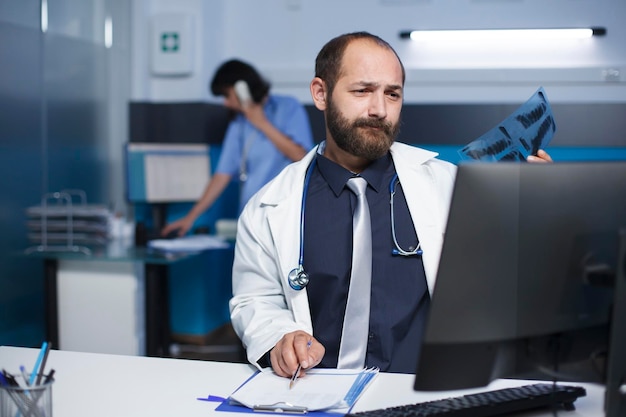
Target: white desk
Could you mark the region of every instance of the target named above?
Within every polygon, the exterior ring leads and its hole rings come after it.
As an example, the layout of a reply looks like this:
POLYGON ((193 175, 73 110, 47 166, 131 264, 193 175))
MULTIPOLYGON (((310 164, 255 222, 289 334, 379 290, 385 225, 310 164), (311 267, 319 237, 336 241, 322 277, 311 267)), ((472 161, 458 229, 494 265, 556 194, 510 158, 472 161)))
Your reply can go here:
MULTIPOLYGON (((256 370, 251 365, 188 360, 72 352, 52 350, 49 355, 46 369, 55 368, 55 382, 53 388, 53 414, 58 417, 88 416, 92 417, 107 416, 157 417, 162 416, 244 416, 240 413, 229 413, 213 411, 219 403, 196 400, 211 395, 226 397, 256 370)), ((492 389, 528 384, 528 381, 500 380, 483 389, 429 393, 413 391, 413 375, 381 373, 358 401, 353 411, 359 411, 420 402, 492 389)), ((564 417, 598 417, 603 415, 603 387, 591 384, 574 384, 586 387, 587 396, 576 400, 576 411, 559 413, 564 417)), ((0 367, 14 372, 23 364, 28 368, 34 365, 39 349, 20 348, 1 346, 0 351, 0 367)), ((523 416, 552 416, 549 412, 531 412, 523 416)))

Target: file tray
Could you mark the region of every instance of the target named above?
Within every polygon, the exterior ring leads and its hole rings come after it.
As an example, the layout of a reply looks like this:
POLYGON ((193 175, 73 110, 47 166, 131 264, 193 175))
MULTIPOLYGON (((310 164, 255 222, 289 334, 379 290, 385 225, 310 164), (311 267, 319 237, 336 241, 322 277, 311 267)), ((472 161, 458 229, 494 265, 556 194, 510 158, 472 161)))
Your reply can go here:
POLYGON ((86 245, 103 245, 108 242, 111 211, 102 205, 87 204, 85 191, 79 190, 63 190, 59 192, 46 193, 42 196, 40 205, 27 208, 26 213, 28 217, 27 223, 29 240, 38 245, 27 248, 25 254, 36 252, 81 252, 89 255, 91 251, 86 245), (78 197, 78 201, 74 201, 74 197, 78 197))

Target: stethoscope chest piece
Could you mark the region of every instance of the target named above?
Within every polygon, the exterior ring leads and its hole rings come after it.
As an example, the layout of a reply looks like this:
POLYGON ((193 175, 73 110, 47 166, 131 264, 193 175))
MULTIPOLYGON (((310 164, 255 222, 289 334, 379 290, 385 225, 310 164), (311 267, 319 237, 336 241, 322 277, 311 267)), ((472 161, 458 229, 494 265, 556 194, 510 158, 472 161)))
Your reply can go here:
POLYGON ((291 270, 288 275, 288 281, 291 288, 297 291, 301 290, 306 287, 310 280, 308 273, 304 269, 302 265, 299 265, 298 267, 291 270))

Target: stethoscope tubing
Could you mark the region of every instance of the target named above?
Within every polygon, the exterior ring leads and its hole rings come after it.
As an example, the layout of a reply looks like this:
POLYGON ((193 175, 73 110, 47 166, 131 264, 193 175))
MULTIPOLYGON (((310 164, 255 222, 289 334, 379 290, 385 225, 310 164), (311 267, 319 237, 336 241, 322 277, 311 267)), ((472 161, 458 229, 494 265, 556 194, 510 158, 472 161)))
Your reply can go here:
POLYGON ((394 203, 395 190, 397 185, 399 182, 397 172, 392 179, 389 185, 390 197, 390 218, 392 237, 395 247, 395 249, 392 249, 392 254, 395 255, 407 256, 422 255, 423 251, 421 249, 421 242, 418 241, 418 243, 415 249, 408 251, 404 250, 399 244, 397 240, 395 228, 394 203))
MULTIPOLYGON (((300 226, 299 230, 300 240, 299 255, 298 266, 290 271, 288 275, 288 281, 291 288, 298 291, 301 290, 307 286, 310 278, 308 274, 304 269, 304 234, 305 212, 306 200, 311 177, 317 160, 317 155, 312 160, 305 175, 300 214, 300 226)), ((397 241, 395 230, 394 201, 395 191, 396 186, 400 182, 396 173, 389 184, 390 198, 390 210, 391 228, 392 236, 395 248, 392 251, 392 255, 409 256, 422 255, 421 244, 419 241, 415 250, 407 251, 402 249, 397 241)))
POLYGON ((305 175, 301 206, 300 219, 299 236, 300 242, 298 266, 290 271, 288 275, 288 281, 291 288, 297 291, 301 290, 307 286, 309 281, 309 275, 304 269, 303 263, 304 261, 304 234, 305 212, 306 200, 311 177, 317 160, 317 156, 315 156, 309 166, 305 175))

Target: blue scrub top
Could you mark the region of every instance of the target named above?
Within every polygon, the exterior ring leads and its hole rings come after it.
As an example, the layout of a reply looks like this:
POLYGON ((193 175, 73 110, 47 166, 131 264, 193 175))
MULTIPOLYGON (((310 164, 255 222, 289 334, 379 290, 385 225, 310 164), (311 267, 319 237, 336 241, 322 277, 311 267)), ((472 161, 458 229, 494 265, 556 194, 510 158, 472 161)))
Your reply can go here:
MULTIPOLYGON (((292 161, 280 152, 266 136, 252 125, 242 114, 238 114, 229 125, 224 138, 221 155, 215 172, 230 175, 235 179, 239 179, 243 157, 245 161, 245 170, 248 178, 241 184, 239 208, 239 213, 251 197, 263 186, 272 179, 285 167, 292 161)), ((307 151, 314 146, 309 118, 303 105, 296 99, 288 96, 270 95, 264 107, 266 115, 271 123, 278 129, 307 151)))

